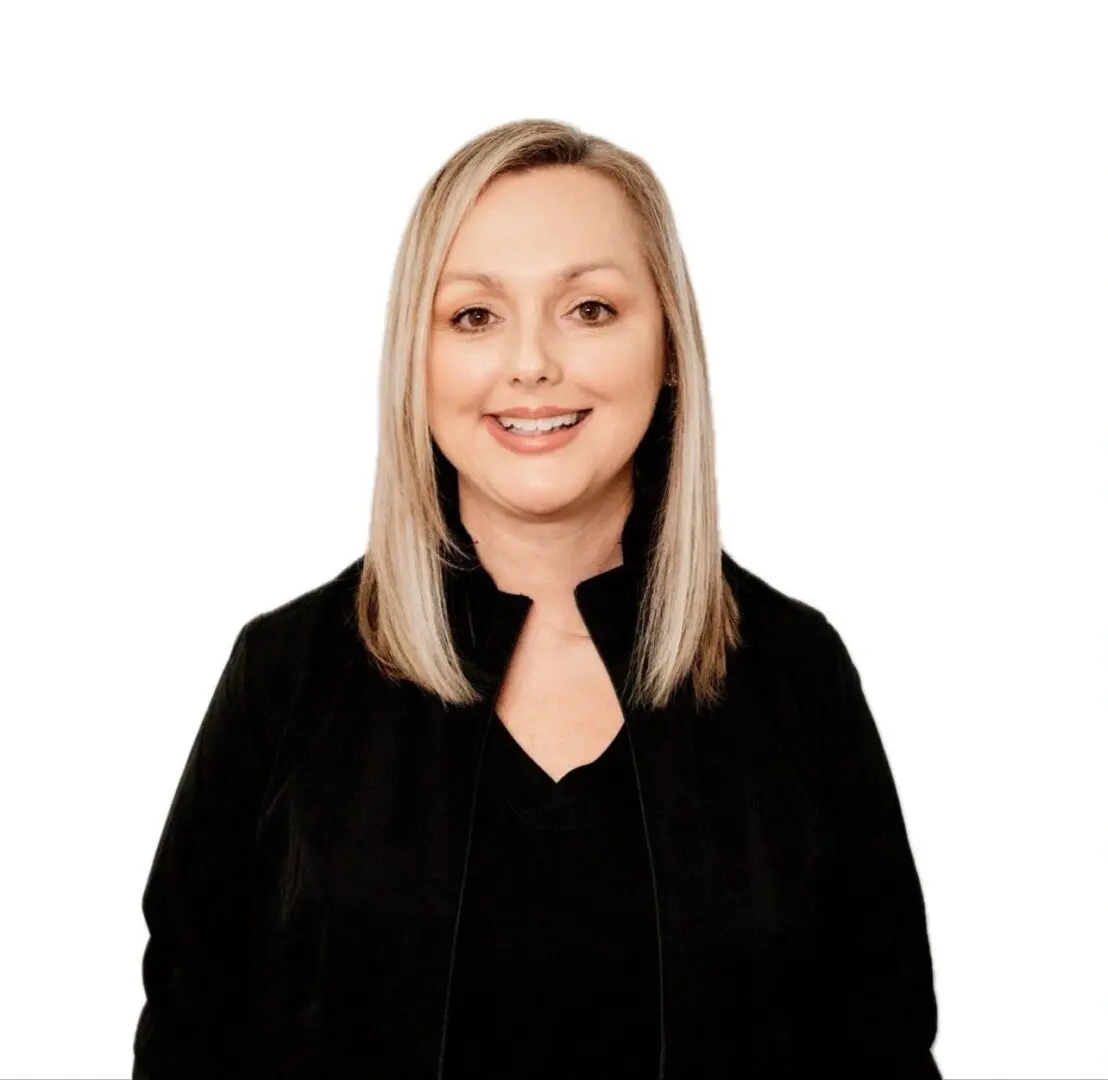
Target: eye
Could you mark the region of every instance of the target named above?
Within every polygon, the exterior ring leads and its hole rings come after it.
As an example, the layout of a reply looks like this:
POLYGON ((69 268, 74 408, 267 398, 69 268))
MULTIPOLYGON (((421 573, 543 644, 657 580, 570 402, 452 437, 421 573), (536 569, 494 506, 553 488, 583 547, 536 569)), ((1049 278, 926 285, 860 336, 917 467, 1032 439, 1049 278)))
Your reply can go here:
MULTIPOLYGON (((452 317, 450 321, 451 325, 461 333, 472 334, 482 333, 489 328, 489 323, 480 324, 475 327, 471 325, 467 327, 463 325, 463 320, 479 314, 483 317, 492 315, 488 308, 479 305, 464 308, 452 317)), ((583 319, 585 325, 594 326, 604 325, 605 321, 609 321, 618 314, 612 306, 602 301, 590 299, 582 301, 571 310, 588 309, 592 310, 601 309, 607 312, 610 317, 606 320, 601 320, 593 317, 583 319)))
MULTIPOLYGON (((604 302, 597 300, 584 300, 574 310, 581 308, 603 309, 608 312, 610 318, 606 321, 611 321, 611 317, 613 317, 617 314, 614 308, 610 305, 604 302)), ((604 321, 590 318, 585 320, 588 324, 602 325, 604 321)))
POLYGON ((487 325, 480 325, 475 328, 468 328, 461 325, 462 320, 476 313, 483 313, 487 315, 491 314, 487 308, 478 306, 470 306, 460 311, 451 318, 450 322, 453 327, 464 333, 480 333, 487 329, 487 325))

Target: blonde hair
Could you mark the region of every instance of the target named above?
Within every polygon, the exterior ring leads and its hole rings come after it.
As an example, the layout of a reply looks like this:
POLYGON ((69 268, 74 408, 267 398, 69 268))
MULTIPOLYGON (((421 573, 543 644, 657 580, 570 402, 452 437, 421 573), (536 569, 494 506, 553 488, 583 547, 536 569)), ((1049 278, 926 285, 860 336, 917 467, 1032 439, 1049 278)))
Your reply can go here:
POLYGON ((426 354, 433 297, 448 250, 463 218, 489 183, 502 174, 549 166, 573 166, 597 172, 617 183, 641 223, 644 252, 656 284, 667 328, 667 362, 677 381, 670 466, 646 569, 644 600, 629 671, 631 707, 662 708, 689 674, 697 708, 722 697, 727 649, 740 644, 738 605, 723 575, 715 484, 713 431, 703 342, 696 304, 668 199, 645 161, 607 141, 560 122, 530 118, 495 127, 461 147, 425 186, 412 212, 400 244, 389 295, 379 388, 379 444, 369 540, 357 591, 357 631, 383 675, 412 682, 452 704, 473 704, 481 698, 463 672, 454 646, 446 603, 443 565, 460 556, 440 505, 426 398, 426 354))

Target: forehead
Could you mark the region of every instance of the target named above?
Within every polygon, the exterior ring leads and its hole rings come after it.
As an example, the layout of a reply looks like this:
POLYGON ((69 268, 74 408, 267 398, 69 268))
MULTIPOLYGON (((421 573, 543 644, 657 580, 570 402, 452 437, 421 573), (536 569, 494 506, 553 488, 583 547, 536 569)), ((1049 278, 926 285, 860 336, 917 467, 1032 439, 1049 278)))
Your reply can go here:
POLYGON ((591 273, 640 275, 646 266, 641 254, 639 226, 633 209, 612 180, 580 168, 562 166, 500 176, 485 189, 462 221, 447 256, 440 281, 444 285, 463 274, 498 279, 547 279, 591 273))

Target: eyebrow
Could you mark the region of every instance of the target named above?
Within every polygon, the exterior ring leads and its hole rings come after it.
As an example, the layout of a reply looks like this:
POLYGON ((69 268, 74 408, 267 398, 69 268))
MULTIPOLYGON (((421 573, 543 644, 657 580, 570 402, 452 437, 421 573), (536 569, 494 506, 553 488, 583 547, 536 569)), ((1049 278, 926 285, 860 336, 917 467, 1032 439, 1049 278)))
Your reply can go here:
MULTIPOLYGON (((554 277, 556 283, 566 283, 597 269, 613 269, 626 276, 630 277, 624 267, 614 260, 606 259, 573 264, 558 272, 554 277)), ((491 290, 504 291, 504 284, 502 280, 493 275, 475 271, 455 271, 441 275, 439 283, 439 288, 457 281, 472 281, 482 285, 491 290)))

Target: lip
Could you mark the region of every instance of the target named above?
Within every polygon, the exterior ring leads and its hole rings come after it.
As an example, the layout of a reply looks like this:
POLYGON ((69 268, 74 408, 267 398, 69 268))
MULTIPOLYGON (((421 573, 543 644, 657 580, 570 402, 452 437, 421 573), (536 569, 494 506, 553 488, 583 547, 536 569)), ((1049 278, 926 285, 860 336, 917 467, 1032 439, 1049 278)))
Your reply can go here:
POLYGON ((519 407, 486 414, 493 417, 500 416, 510 418, 535 419, 541 419, 570 414, 591 411, 585 409, 557 406, 544 406, 540 407, 519 407))
MULTIPOLYGON (((487 414, 484 419, 485 426, 494 439, 502 446, 516 453, 529 454, 548 452, 562 448, 578 436, 580 430, 588 424, 592 415, 591 410, 581 410, 586 414, 572 427, 558 429, 542 434, 521 434, 509 431, 501 425, 494 414, 487 414)), ((565 410, 550 415, 562 415, 576 410, 565 410)), ((504 413, 496 415, 514 415, 514 413, 504 413)))

